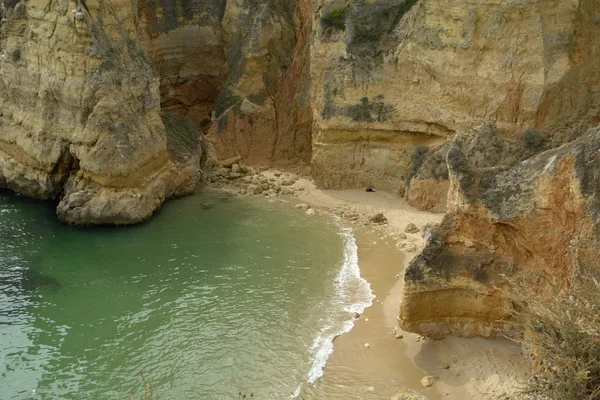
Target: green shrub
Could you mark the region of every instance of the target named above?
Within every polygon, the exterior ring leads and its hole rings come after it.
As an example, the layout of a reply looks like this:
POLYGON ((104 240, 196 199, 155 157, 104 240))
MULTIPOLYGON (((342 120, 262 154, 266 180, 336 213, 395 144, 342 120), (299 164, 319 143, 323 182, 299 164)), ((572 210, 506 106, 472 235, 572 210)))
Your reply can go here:
POLYGON ((348 7, 341 8, 335 9, 329 12, 321 18, 322 24, 327 28, 333 27, 343 31, 346 29, 346 19, 348 11, 348 7))
POLYGON ((525 144, 526 148, 533 150, 541 149, 547 142, 547 138, 540 132, 536 130, 528 130, 523 133, 522 138, 525 144))
POLYGON ((21 48, 19 47, 15 47, 10 53, 11 60, 14 62, 18 62, 21 58, 21 48))
POLYGON ((380 38, 384 32, 383 28, 379 26, 375 26, 375 27, 363 29, 357 29, 357 30, 353 39, 353 43, 371 43, 379 41, 380 38))

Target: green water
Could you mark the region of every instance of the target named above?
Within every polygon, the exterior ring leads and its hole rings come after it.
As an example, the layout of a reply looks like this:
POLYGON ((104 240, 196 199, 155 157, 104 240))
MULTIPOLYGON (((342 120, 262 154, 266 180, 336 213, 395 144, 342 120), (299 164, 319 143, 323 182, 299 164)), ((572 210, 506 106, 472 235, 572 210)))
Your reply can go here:
POLYGON ((253 198, 239 199, 216 193, 197 195, 170 202, 149 222, 132 228, 73 228, 57 222, 53 206, 0 191, 0 399, 126 399, 130 388, 141 389, 137 373, 141 368, 154 387, 154 399, 237 399, 240 392, 257 399, 288 399, 304 385, 314 384, 331 350, 331 337, 349 328, 350 311, 363 308, 370 301, 368 285, 358 276, 352 237, 328 216, 311 216, 282 203, 253 198))

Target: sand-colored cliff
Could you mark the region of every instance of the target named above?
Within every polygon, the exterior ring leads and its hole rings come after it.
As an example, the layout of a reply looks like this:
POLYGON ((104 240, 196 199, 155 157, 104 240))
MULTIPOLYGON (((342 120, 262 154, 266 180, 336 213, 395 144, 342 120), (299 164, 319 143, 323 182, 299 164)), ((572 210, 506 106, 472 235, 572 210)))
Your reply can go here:
POLYGON ((219 158, 240 155, 249 164, 288 165, 311 162, 314 179, 323 187, 375 187, 403 195, 418 208, 444 211, 448 186, 444 160, 448 139, 484 121, 492 122, 513 137, 530 128, 553 133, 557 144, 569 142, 598 120, 598 50, 594 38, 598 36, 598 9, 593 1, 532 0, 525 2, 447 2, 386 0, 341 2, 320 0, 178 0, 125 3, 120 0, 58 1, 8 1, 3 3, 0 78, 0 141, 2 186, 36 197, 59 200, 59 216, 73 223, 135 223, 147 218, 168 197, 192 191, 200 178, 201 163, 210 147, 200 132, 206 134, 219 158), (190 118, 197 132, 189 143, 198 148, 189 158, 175 157, 167 150, 169 140, 181 141, 181 131, 168 135, 161 114, 190 118), (333 11, 343 9, 343 28, 329 25, 323 21, 333 11))
POLYGON ((453 136, 485 121, 494 123, 510 135, 533 129, 554 131, 563 143, 578 136, 598 121, 599 55, 594 39, 599 33, 597 0, 583 0, 574 2, 554 0, 510 1, 417 1, 409 8, 397 1, 380 0, 369 2, 318 2, 316 18, 322 18, 341 8, 346 8, 346 30, 321 24, 315 26, 315 36, 311 50, 312 91, 314 115, 313 173, 316 180, 324 187, 354 187, 373 186, 406 195, 413 204, 424 209, 443 210, 447 181, 442 177, 425 177, 410 184, 412 160, 418 146, 438 145, 453 136))
POLYGON ((597 127, 573 142, 522 161, 510 162, 518 153, 510 143, 503 140, 501 133, 489 125, 468 134, 457 136, 451 144, 448 157, 451 184, 448 205, 449 211, 440 225, 431 235, 423 252, 412 261, 405 275, 405 291, 400 318, 405 329, 436 338, 448 336, 500 336, 522 329, 513 320, 517 306, 511 293, 515 285, 541 301, 550 301, 572 286, 582 276, 598 276, 597 262, 600 252, 599 206, 597 197, 600 143, 600 131, 597 127))

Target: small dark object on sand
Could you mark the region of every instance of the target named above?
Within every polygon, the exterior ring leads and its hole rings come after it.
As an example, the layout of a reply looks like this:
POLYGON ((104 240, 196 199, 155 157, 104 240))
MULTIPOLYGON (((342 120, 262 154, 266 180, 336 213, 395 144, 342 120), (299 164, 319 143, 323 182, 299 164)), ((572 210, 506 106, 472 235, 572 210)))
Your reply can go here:
POLYGON ((366 190, 366 192, 375 192, 375 190, 373 188, 369 187, 367 187, 366 190))

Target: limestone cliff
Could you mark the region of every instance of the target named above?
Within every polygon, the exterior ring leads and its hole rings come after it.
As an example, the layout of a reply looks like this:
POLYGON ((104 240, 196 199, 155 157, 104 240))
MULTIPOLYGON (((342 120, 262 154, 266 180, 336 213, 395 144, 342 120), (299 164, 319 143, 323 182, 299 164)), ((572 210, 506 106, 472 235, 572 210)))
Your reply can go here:
POLYGON ((515 140, 532 128, 546 136, 545 148, 556 147, 577 137, 599 121, 600 71, 597 38, 600 33, 598 0, 457 1, 405 0, 342 1, 334 0, 145 0, 130 3, 119 0, 6 0, 1 4, 2 22, 0 73, 0 185, 30 196, 60 201, 57 214, 64 220, 79 224, 135 223, 146 219, 169 197, 191 192, 202 177, 201 171, 212 147, 221 159, 240 154, 245 164, 280 165, 311 163, 314 180, 323 187, 374 187, 401 194, 421 209, 445 211, 449 180, 445 161, 451 137, 483 122, 494 122, 507 140, 515 140))
POLYGON ((205 128, 220 156, 239 153, 249 162, 308 162, 310 158, 311 111, 308 105, 308 40, 310 32, 310 6, 301 1, 147 0, 131 3, 118 0, 58 1, 41 0, 21 1, 8 0, 3 3, 0 72, 0 186, 37 198, 59 200, 57 211, 60 218, 73 224, 128 224, 145 221, 167 198, 193 192, 201 178, 201 171, 211 149, 200 130, 205 128))
POLYGON ((402 328, 436 338, 452 335, 465 336, 488 336, 505 335, 516 328, 511 322, 515 310, 507 283, 519 282, 542 299, 550 300, 567 288, 581 275, 598 275, 597 261, 600 256, 600 205, 598 198, 600 159, 600 128, 593 129, 586 135, 570 143, 522 161, 514 143, 507 141, 499 130, 486 126, 476 131, 455 137, 451 144, 447 157, 450 180, 450 193, 448 199, 448 212, 439 228, 430 237, 423 252, 412 261, 405 275, 405 290, 400 317, 402 328))
POLYGON ((418 177, 410 186, 412 161, 419 146, 436 146, 454 135, 486 121, 494 123, 512 135, 532 128, 556 133, 559 144, 577 137, 599 121, 600 57, 594 38, 600 33, 598 0, 566 1, 562 0, 494 1, 410 1, 377 0, 368 2, 319 1, 314 9, 321 22, 315 29, 315 39, 311 49, 314 118, 313 171, 316 182, 325 187, 359 187, 368 185, 403 194, 419 208, 442 210, 448 181, 440 177, 418 177), (344 25, 335 26, 328 18, 336 13, 343 16, 344 25))

